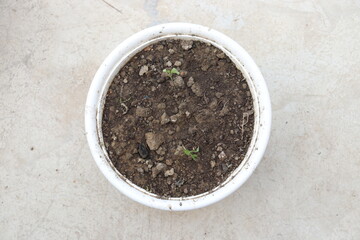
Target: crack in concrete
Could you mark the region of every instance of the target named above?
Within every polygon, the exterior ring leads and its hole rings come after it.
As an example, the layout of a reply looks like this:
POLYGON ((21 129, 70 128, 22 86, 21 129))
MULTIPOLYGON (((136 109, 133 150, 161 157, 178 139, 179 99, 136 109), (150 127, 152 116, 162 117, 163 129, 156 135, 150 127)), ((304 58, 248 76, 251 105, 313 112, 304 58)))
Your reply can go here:
POLYGON ((112 8, 121 14, 122 14, 122 11, 111 4, 104 0, 101 0, 110 7, 112 8))

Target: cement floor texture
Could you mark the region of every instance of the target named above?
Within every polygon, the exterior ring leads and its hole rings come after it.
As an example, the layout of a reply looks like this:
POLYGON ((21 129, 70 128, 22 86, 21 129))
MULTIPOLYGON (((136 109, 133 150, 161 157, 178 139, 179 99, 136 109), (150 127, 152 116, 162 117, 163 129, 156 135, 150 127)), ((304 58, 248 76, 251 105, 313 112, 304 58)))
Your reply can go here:
POLYGON ((34 0, 20 1, 1 0, 0 6, 0 239, 251 239, 360 239, 360 31, 360 0, 286 0, 203 1, 185 0, 180 1, 60 0, 34 0), (106 56, 123 40, 139 30, 156 24, 179 21, 202 24, 221 31, 239 42, 253 57, 261 69, 269 88, 273 109, 272 135, 263 160, 251 178, 237 191, 225 200, 205 208, 188 212, 169 212, 152 209, 132 201, 117 191, 102 175, 91 156, 84 132, 84 108, 87 92, 95 72, 106 56))

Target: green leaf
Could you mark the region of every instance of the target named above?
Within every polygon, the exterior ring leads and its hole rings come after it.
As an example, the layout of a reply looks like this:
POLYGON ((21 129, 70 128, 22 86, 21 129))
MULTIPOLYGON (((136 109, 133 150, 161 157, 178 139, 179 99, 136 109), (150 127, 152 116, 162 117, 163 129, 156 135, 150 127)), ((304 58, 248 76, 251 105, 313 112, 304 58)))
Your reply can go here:
POLYGON ((169 70, 165 69, 162 69, 164 70, 162 71, 167 73, 169 70))
POLYGON ((172 68, 170 72, 171 73, 173 74, 174 73, 179 75, 180 73, 176 68, 172 68))

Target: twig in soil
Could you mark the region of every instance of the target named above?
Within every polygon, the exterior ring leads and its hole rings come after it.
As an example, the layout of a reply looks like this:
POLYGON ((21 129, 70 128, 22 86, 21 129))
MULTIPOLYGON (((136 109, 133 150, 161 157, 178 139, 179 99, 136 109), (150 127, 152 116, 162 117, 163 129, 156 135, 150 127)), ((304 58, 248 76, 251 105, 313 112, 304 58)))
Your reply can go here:
POLYGON ((122 108, 123 114, 124 115, 128 112, 129 108, 125 105, 125 102, 128 102, 131 98, 130 96, 128 99, 124 100, 122 98, 123 89, 123 85, 121 85, 120 96, 119 100, 120 104, 121 105, 123 109, 122 108))
POLYGON ((207 98, 205 93, 204 92, 203 99, 204 97, 204 101, 207 105, 208 104, 209 100, 208 96, 207 98))
POLYGON ((244 130, 244 126, 248 123, 249 117, 251 115, 254 113, 253 110, 249 110, 251 111, 244 112, 243 115, 242 119, 241 126, 239 126, 239 128, 241 131, 241 139, 243 139, 244 130))
POLYGON ((230 101, 228 100, 226 101, 225 101, 221 110, 220 109, 220 113, 226 106, 226 104, 230 101))

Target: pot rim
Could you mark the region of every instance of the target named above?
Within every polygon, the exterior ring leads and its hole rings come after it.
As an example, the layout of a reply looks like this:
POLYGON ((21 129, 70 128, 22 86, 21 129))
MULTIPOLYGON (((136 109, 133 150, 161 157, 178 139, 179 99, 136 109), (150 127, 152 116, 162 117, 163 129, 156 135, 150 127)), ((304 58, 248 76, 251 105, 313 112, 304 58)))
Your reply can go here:
POLYGON ((88 142, 92 155, 102 173, 120 192, 143 205, 164 210, 181 211, 201 208, 219 201, 237 190, 251 175, 261 160, 266 148, 269 139, 271 126, 271 106, 270 99, 266 84, 258 67, 246 51, 232 39, 217 31, 200 25, 185 23, 168 23, 150 27, 132 35, 116 47, 103 62, 95 75, 88 93, 85 110, 85 129, 88 142), (145 47, 159 41, 167 38, 190 39, 208 42, 219 48, 232 59, 234 63, 242 72, 249 86, 253 98, 255 119, 253 137, 244 159, 241 163, 230 175, 227 179, 214 189, 200 195, 178 198, 166 198, 150 193, 134 184, 119 173, 110 160, 108 156, 103 143, 101 125, 103 107, 107 90, 116 74, 134 55, 145 47))

